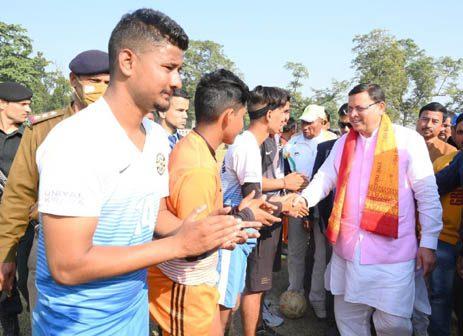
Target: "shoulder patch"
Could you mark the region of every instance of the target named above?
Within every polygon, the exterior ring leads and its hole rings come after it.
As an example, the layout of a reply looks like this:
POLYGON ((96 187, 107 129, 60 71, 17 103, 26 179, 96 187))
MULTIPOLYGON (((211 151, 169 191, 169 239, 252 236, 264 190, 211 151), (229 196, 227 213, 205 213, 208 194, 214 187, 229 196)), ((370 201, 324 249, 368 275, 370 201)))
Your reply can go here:
POLYGON ((64 115, 64 111, 62 110, 55 111, 57 110, 53 111, 52 111, 36 115, 31 115, 29 118, 31 125, 34 125, 53 118, 64 115))

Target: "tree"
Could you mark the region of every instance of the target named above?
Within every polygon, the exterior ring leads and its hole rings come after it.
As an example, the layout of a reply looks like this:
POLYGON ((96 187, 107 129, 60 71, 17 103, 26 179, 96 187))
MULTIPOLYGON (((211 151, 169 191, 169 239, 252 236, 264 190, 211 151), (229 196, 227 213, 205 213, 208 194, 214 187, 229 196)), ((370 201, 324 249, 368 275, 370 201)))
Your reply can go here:
POLYGON ((305 107, 310 103, 310 99, 302 95, 301 88, 304 86, 303 81, 309 78, 309 72, 306 66, 301 63, 295 62, 287 62, 284 66, 284 68, 290 71, 292 78, 290 82, 287 87, 291 94, 292 99, 291 106, 291 114, 296 117, 300 115, 305 107))
POLYGON ((33 52, 32 41, 27 34, 27 30, 19 25, 11 24, 0 22, 0 81, 16 81, 30 88, 34 94, 32 101, 32 108, 34 112, 42 112, 62 107, 70 101, 70 94, 71 90, 67 81, 59 71, 48 71, 47 68, 51 63, 39 51, 34 57, 33 52))
POLYGON ((461 80, 463 65, 463 60, 446 57, 437 60, 427 54, 411 39, 400 40, 386 31, 377 29, 367 34, 355 36, 353 40, 354 44, 353 50, 355 57, 351 64, 357 73, 355 79, 359 82, 367 82, 379 84, 385 91, 389 114, 394 121, 399 121, 404 125, 414 124, 420 107, 437 97, 445 97, 450 101, 446 104, 456 108, 461 107, 461 90, 457 87, 461 80))
POLYGON ((204 74, 223 68, 231 71, 238 75, 240 75, 233 61, 224 54, 223 46, 215 42, 207 40, 205 41, 191 40, 188 50, 185 52, 184 63, 182 73, 182 80, 184 89, 186 90, 191 98, 189 113, 189 120, 194 121, 194 109, 193 105, 194 101, 194 94, 198 83, 200 79, 204 74))
POLYGON ((331 86, 324 89, 312 89, 313 93, 312 100, 313 103, 319 105, 324 106, 326 111, 330 114, 331 124, 333 127, 337 123, 338 119, 338 110, 341 105, 347 102, 347 92, 350 86, 351 86, 351 82, 347 80, 340 81, 332 80, 331 86))
POLYGON ((438 97, 443 96, 447 98, 446 106, 450 111, 459 112, 463 112, 463 88, 460 86, 463 81, 463 59, 454 59, 450 57, 442 57, 436 61, 436 66, 438 78, 437 81, 437 86, 434 95, 438 97))

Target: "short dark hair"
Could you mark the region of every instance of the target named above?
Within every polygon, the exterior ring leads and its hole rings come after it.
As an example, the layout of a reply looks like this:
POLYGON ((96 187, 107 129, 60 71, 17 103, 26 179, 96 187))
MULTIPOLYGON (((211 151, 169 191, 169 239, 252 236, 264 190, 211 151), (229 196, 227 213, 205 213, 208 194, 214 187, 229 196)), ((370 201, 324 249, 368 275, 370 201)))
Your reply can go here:
POLYGON ((454 127, 457 127, 458 124, 463 121, 463 113, 460 113, 456 119, 454 127))
POLYGON ((362 83, 357 85, 352 89, 350 91, 347 96, 350 96, 364 92, 368 92, 369 97, 376 103, 383 102, 387 101, 384 92, 380 86, 376 84, 368 83, 362 83))
POLYGON ((183 89, 177 88, 175 88, 173 92, 173 97, 178 97, 190 100, 190 97, 187 92, 183 89))
POLYGON ((295 119, 292 117, 291 116, 288 120, 287 124, 283 127, 283 132, 285 133, 290 131, 296 128, 297 127, 297 123, 295 119))
POLYGON ((446 108, 441 104, 437 102, 432 102, 430 103, 425 105, 420 109, 418 117, 421 117, 422 113, 425 111, 441 112, 442 114, 442 122, 444 122, 447 116, 448 112, 446 108))
POLYGON ((328 122, 332 121, 331 120, 331 116, 329 112, 325 109, 324 113, 325 113, 327 123, 328 122))
POLYGON ((249 97, 249 88, 241 79, 229 70, 221 69, 204 75, 199 82, 196 88, 194 103, 195 109, 196 123, 211 123, 217 120, 225 109, 231 108, 236 109, 247 105, 249 97))
POLYGON ((346 116, 348 113, 348 103, 344 103, 343 106, 342 104, 338 111, 338 116, 343 117, 341 116, 346 116))
POLYGON ((258 85, 250 93, 250 99, 248 108, 249 112, 250 119, 257 119, 263 116, 270 110, 278 108, 283 106, 290 101, 291 97, 290 93, 286 90, 276 87, 270 87, 258 85))
POLYGON ((143 44, 159 44, 166 41, 176 46, 182 50, 188 49, 189 38, 181 27, 173 20, 162 12, 147 8, 143 8, 124 15, 113 30, 108 45, 109 63, 110 73, 113 73, 119 51, 124 48, 128 48, 136 52, 142 50, 143 44))

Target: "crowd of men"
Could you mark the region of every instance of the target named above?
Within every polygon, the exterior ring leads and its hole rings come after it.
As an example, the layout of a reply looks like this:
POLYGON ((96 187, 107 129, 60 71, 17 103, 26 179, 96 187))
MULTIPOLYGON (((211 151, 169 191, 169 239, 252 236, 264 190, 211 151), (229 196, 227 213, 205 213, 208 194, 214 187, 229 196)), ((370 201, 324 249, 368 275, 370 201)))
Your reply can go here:
MULTIPOLYGON (((149 9, 141 9, 123 16, 111 33, 107 53, 92 49, 79 54, 69 63, 72 102, 61 110, 34 116, 30 109, 33 92, 17 82, 0 82, 0 287, 0 319, 4 335, 19 335, 18 315, 22 309, 20 291, 31 310, 32 335, 148 335, 152 320, 164 335, 224 335, 229 332, 233 314, 240 308, 243 335, 280 335, 274 328, 284 322, 264 297, 272 287, 273 273, 281 268, 282 239, 287 235, 288 291, 305 294, 316 316, 329 322, 328 335, 401 335, 450 335, 454 311, 463 334, 463 263, 460 255, 463 194, 463 114, 450 114, 443 105, 433 102, 421 107, 415 130, 393 124, 388 116, 385 94, 379 85, 366 83, 353 86, 339 110, 336 130, 323 106, 309 104, 295 121, 291 116, 291 95, 285 89, 260 85, 251 90, 236 74, 222 69, 203 75, 192 98, 182 89, 180 71, 189 40, 182 28, 165 14, 149 9), (194 98, 195 127, 185 136, 190 100, 194 98), (222 162, 216 152, 226 144, 227 150, 222 162), (246 115, 251 122, 243 131, 246 115)), ((309 334, 308 330, 298 330, 297 335, 309 334)))

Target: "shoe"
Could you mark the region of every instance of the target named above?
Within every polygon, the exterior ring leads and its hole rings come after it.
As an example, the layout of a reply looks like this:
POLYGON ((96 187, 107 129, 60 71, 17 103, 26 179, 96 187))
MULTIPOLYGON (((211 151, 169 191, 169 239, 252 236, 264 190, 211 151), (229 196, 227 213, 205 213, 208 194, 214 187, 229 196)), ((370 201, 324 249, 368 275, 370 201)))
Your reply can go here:
POLYGON ((20 335, 19 328, 19 324, 18 317, 15 313, 14 315, 10 315, 2 316, 0 319, 1 326, 3 330, 3 335, 6 336, 18 336, 20 335))
POLYGON ((273 329, 265 325, 265 323, 263 323, 258 329, 256 332, 256 336, 258 335, 263 336, 284 336, 273 329))
POLYGON ((311 301, 310 303, 313 309, 315 314, 318 319, 326 319, 327 316, 326 309, 325 301, 311 301))
POLYGON ((274 313, 271 309, 271 304, 269 300, 264 300, 263 306, 262 309, 262 318, 266 326, 273 328, 273 327, 277 327, 283 324, 284 323, 284 319, 276 313, 274 313))

